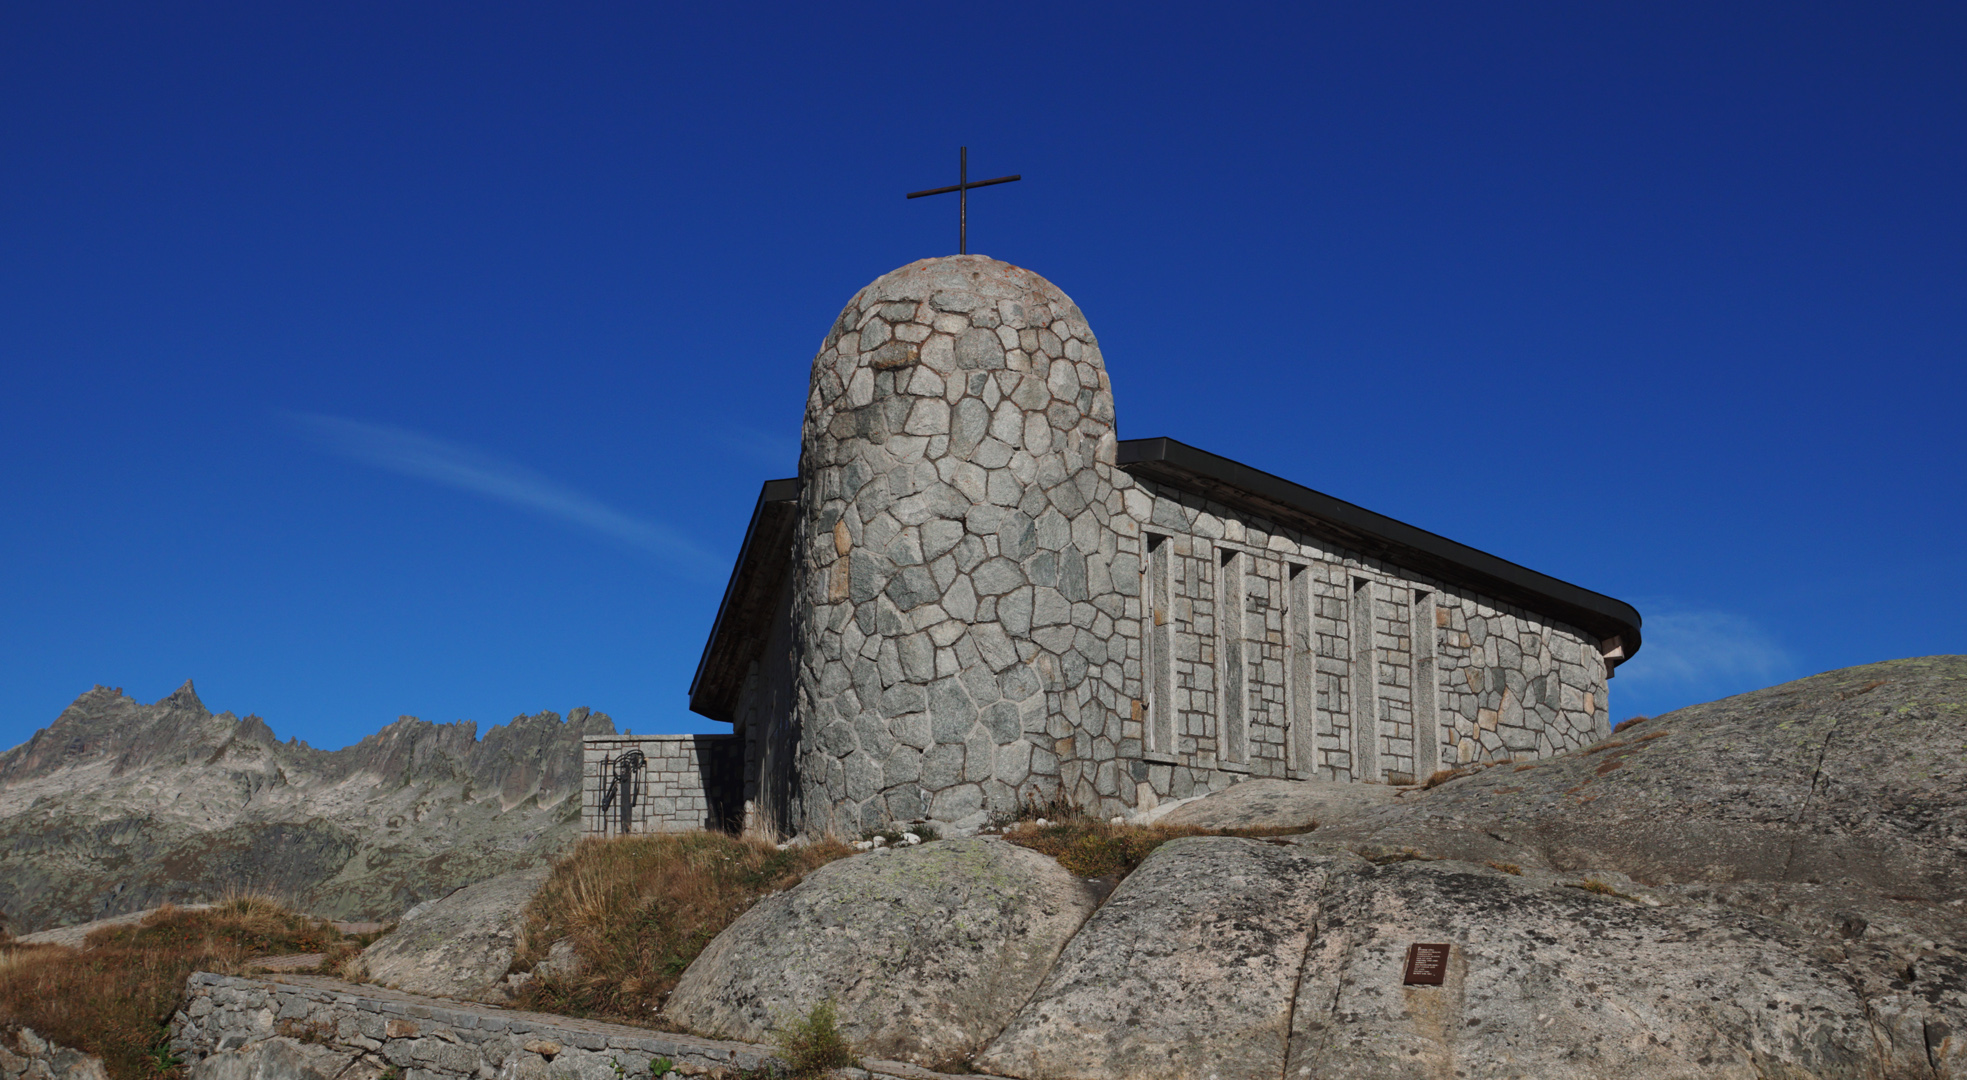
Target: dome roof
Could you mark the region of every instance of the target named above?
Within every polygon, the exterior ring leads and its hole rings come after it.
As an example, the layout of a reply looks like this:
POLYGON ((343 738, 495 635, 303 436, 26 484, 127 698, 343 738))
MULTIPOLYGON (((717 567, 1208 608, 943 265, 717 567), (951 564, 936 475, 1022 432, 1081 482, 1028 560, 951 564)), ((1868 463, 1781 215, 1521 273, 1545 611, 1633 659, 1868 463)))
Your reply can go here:
POLYGON ((999 372, 999 391, 1026 410, 1043 413, 1063 433, 1090 419, 1093 437, 1110 436, 1114 425, 1111 389, 1097 342, 1079 307, 1054 284, 1034 272, 982 255, 957 255, 917 261, 885 274, 859 291, 842 312, 815 359, 808 417, 822 431, 836 410, 866 406, 876 397, 874 374, 894 372, 892 392, 921 395, 933 380, 916 378, 908 369, 920 365, 945 385, 941 395, 954 404, 968 390, 969 372, 999 372))

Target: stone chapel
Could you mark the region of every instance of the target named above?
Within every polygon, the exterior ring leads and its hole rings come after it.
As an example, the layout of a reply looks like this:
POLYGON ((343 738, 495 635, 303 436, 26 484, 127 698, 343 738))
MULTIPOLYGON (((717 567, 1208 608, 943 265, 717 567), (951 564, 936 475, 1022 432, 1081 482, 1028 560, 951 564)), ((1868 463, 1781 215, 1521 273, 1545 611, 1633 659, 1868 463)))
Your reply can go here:
POLYGON ((1063 797, 1101 815, 1129 813, 1259 776, 1409 785, 1461 763, 1550 756, 1608 733, 1607 679, 1640 645, 1640 616, 1631 606, 1169 438, 1118 440, 1110 385, 1098 343, 1077 305, 1042 276, 980 255, 923 259, 880 277, 849 300, 813 359, 797 478, 765 482, 689 694, 692 711, 734 726, 733 734, 589 739, 587 831, 711 827, 850 832, 924 818, 968 828, 1025 800, 1063 797))

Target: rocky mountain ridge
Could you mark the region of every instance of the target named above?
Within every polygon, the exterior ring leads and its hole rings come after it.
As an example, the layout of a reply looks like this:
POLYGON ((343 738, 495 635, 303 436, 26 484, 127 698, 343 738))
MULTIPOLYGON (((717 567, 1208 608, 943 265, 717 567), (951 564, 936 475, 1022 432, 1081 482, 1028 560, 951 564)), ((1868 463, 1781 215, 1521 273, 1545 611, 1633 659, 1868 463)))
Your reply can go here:
POLYGON ((474 722, 437 724, 406 716, 347 748, 326 752, 296 740, 281 741, 260 717, 210 713, 189 682, 154 705, 142 705, 117 690, 96 686, 25 743, 0 754, 0 914, 15 934, 122 913, 163 903, 207 900, 231 890, 266 891, 319 914, 346 919, 389 919, 421 900, 517 867, 539 863, 571 843, 578 831, 580 739, 617 730, 608 715, 582 708, 517 717, 480 735, 474 722))

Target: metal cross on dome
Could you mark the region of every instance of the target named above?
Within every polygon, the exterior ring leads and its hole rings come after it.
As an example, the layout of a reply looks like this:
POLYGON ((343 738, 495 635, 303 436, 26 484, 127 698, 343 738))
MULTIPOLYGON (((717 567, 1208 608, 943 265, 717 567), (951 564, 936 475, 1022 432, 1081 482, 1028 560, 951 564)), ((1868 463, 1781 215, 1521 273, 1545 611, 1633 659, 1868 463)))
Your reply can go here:
POLYGON ((959 254, 967 254, 967 193, 969 189, 1017 181, 1021 179, 1021 175, 1013 175, 974 182, 967 181, 967 147, 961 147, 959 154, 959 184, 914 192, 907 194, 907 199, 953 192, 959 193, 959 254))

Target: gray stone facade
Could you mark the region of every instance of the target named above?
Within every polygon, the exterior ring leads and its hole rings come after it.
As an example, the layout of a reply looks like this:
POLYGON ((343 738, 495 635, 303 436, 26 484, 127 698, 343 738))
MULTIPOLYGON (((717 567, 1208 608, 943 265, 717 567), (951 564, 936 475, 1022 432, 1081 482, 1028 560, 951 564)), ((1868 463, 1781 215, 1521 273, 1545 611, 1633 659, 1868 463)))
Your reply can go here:
POLYGON ((850 832, 924 818, 969 825, 1026 801, 1063 797, 1101 815, 1136 811, 1257 776, 1410 784, 1459 763, 1548 755, 1592 740, 1607 730, 1606 683, 1612 664, 1638 646, 1638 614, 1618 603, 1290 484, 1299 497, 1249 489, 1285 483, 1206 454, 1237 477, 1193 480, 1126 461, 1101 350, 1081 311, 1038 275, 979 255, 914 262, 867 285, 844 309, 813 360, 798 479, 763 497, 692 694, 692 708, 733 723, 745 743, 745 821, 767 831, 850 832))
POLYGON ((1133 792, 1107 791, 1095 774, 1095 794, 1142 808, 1220 788, 1245 775, 1403 783, 1422 781, 1439 768, 1504 758, 1548 756, 1598 739, 1608 732, 1606 664, 1596 643, 1580 631, 1204 500, 1146 481, 1130 497, 1130 517, 1148 539, 1142 594, 1149 614, 1139 755, 1133 792))
POLYGON ((733 827, 742 813, 730 800, 740 771, 744 748, 740 735, 691 734, 590 736, 583 739, 582 836, 601 836, 733 827), (645 765, 633 771, 629 784, 635 798, 630 803, 626 831, 622 827, 619 801, 602 809, 615 775, 615 763, 631 752, 640 752, 645 765))

